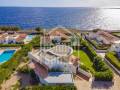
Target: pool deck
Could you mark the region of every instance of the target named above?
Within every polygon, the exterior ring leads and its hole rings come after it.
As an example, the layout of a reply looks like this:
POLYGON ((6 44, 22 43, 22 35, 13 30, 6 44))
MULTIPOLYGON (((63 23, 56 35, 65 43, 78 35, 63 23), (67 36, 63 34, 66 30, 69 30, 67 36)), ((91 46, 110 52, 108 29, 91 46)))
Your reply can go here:
POLYGON ((15 47, 2 47, 1 49, 0 47, 0 52, 2 52, 6 50, 16 50, 16 51, 21 48, 15 47))

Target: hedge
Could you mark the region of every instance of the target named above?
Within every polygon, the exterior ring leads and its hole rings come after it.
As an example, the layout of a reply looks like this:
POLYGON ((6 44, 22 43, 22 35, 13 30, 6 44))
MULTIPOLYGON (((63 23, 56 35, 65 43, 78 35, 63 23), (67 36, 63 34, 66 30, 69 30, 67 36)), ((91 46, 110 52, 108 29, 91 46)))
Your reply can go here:
POLYGON ((24 90, 77 90, 75 86, 71 85, 61 85, 57 86, 59 85, 51 86, 42 86, 39 85, 35 86, 30 86, 23 89, 24 90))
POLYGON ((116 57, 114 52, 108 52, 105 57, 106 57, 107 60, 109 60, 109 62, 113 65, 119 70, 120 70, 120 60, 116 57))
POLYGON ((25 44, 0 44, 0 47, 20 47, 24 45, 25 44))
POLYGON ((95 80, 100 81, 111 81, 113 79, 113 75, 111 71, 112 70, 107 70, 103 72, 96 72, 95 75, 95 80))

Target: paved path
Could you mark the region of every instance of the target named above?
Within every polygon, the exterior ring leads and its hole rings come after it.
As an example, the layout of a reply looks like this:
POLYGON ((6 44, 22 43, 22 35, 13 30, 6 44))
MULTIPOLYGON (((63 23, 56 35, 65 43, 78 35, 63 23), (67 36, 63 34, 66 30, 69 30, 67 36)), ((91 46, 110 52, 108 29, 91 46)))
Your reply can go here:
POLYGON ((91 90, 91 86, 90 83, 82 78, 78 77, 75 77, 74 82, 74 83, 77 88, 77 90, 91 90))

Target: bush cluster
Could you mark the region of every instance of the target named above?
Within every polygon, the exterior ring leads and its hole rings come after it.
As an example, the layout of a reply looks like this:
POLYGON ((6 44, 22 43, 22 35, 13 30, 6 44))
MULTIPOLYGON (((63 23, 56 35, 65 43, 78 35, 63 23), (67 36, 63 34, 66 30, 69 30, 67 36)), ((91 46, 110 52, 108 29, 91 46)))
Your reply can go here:
POLYGON ((26 65, 24 65, 24 66, 17 69, 18 72, 23 73, 28 73, 32 70, 26 65))
POLYGON ((39 85, 35 86, 30 86, 25 88, 24 90, 77 90, 75 86, 71 85, 64 85, 56 86, 58 85, 52 86, 42 86, 39 85))
POLYGON ((13 26, 0 26, 0 30, 3 31, 19 31, 21 29, 19 27, 13 26))
POLYGON ((19 47, 23 46, 23 44, 0 44, 0 47, 19 47))

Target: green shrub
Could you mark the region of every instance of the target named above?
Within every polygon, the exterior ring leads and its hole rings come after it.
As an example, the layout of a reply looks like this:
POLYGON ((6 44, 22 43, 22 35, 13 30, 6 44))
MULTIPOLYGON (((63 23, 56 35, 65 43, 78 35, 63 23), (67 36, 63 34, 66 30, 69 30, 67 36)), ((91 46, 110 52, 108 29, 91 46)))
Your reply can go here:
POLYGON ((80 64, 80 68, 86 71, 89 71, 89 67, 88 69, 84 64, 80 64))
POLYGON ((57 86, 59 85, 51 86, 43 86, 37 85, 39 86, 31 86, 27 87, 24 89, 22 90, 77 90, 75 86, 71 85, 63 85, 57 86))
POLYGON ((34 38, 33 39, 30 43, 31 46, 34 47, 40 47, 40 36, 39 35, 34 38))
POLYGON ((18 70, 16 71, 23 73, 29 73, 30 72, 30 68, 26 65, 22 66, 24 67, 18 68, 18 70))
POLYGON ((113 75, 111 70, 107 70, 103 72, 96 72, 95 75, 95 80, 100 81, 111 81, 113 79, 113 75))
POLYGON ((13 26, 0 26, 0 30, 3 31, 19 31, 21 29, 19 27, 13 26))
POLYGON ((120 69, 120 62, 118 58, 116 57, 114 52, 108 52, 105 57, 106 57, 107 60, 109 60, 111 64, 115 66, 119 71, 120 69))
POLYGON ((19 47, 23 46, 23 44, 0 44, 0 47, 19 47))
POLYGON ((99 71, 103 71, 108 70, 108 68, 102 60, 102 58, 101 58, 97 56, 94 58, 93 65, 95 69, 95 70, 99 72, 99 71))

